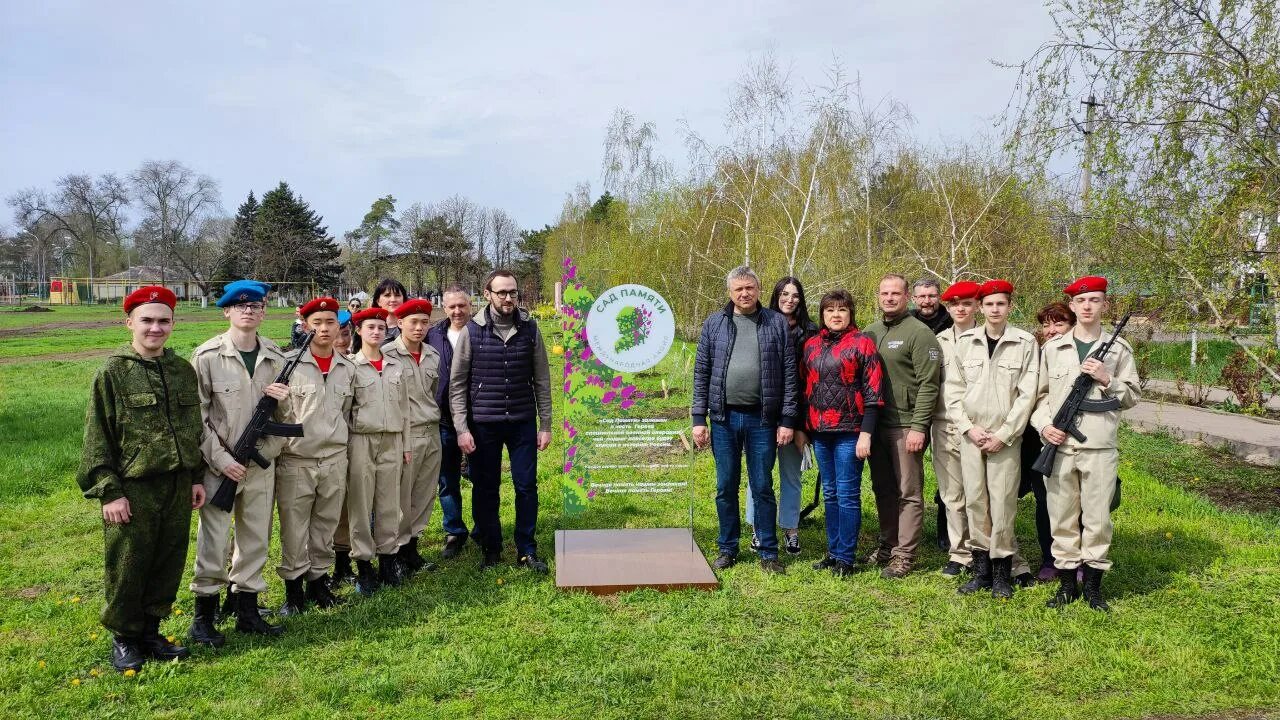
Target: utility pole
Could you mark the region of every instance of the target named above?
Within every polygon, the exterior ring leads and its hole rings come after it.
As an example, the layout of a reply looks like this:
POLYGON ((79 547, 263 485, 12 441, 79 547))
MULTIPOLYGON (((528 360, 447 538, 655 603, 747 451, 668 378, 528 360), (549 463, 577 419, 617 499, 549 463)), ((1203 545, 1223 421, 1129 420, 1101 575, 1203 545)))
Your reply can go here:
POLYGON ((1081 102, 1086 108, 1086 118, 1083 127, 1076 123, 1084 136, 1084 154, 1082 160, 1082 212, 1086 212, 1091 186, 1093 143, 1092 137, 1095 130, 1095 109, 1103 105, 1097 101, 1094 95, 1090 94, 1087 99, 1081 102))

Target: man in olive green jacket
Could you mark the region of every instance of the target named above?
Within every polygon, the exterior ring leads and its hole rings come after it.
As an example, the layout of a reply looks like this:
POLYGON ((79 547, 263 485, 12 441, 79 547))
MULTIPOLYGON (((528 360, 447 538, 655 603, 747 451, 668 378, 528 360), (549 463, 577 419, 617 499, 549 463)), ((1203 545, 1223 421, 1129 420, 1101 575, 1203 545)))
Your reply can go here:
POLYGON ((940 388, 941 349, 933 332, 923 323, 909 314, 907 307, 908 284, 904 276, 891 274, 884 277, 879 285, 878 300, 883 319, 872 323, 863 331, 874 339, 885 368, 885 406, 878 421, 870 461, 870 471, 880 525, 879 546, 867 562, 883 566, 882 577, 888 579, 901 578, 912 571, 922 536, 923 506, 923 456, 940 388))
POLYGON ((82 459, 77 479, 85 497, 101 501, 104 530, 106 604, 100 621, 113 635, 112 665, 122 672, 140 670, 147 656, 162 661, 188 657, 189 651, 170 642, 158 631, 161 620, 169 615, 180 583, 188 547, 192 509, 203 506, 205 495, 202 479, 205 463, 201 453, 202 426, 196 375, 191 365, 164 346, 172 332, 175 295, 164 287, 146 286, 130 294, 123 303, 133 341, 112 354, 95 377, 86 415, 82 459))

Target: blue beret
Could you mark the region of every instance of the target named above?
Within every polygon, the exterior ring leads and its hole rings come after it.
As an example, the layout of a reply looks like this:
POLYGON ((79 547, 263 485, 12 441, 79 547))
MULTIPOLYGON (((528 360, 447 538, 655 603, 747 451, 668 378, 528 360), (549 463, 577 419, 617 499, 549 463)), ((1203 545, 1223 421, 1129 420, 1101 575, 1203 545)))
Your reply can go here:
POLYGON ((346 310, 340 310, 337 314, 337 321, 340 326, 344 326, 350 323, 352 319, 352 316, 350 312, 346 310))
POLYGON ((233 305, 246 302, 261 302, 269 292, 270 286, 266 283, 250 280, 237 280, 226 285, 221 296, 216 303, 217 307, 224 308, 233 305))

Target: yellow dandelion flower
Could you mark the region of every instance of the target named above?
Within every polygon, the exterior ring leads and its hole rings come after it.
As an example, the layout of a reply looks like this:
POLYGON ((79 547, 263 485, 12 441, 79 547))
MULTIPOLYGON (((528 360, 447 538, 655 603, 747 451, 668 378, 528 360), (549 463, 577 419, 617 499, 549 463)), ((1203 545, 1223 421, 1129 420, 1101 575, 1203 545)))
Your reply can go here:
POLYGON ((134 677, 137 673, 137 671, 133 669, 126 669, 123 674, 126 677, 134 677))
POLYGON ((182 615, 184 611, 180 608, 176 608, 178 609, 174 609, 174 614, 177 615, 182 615))
POLYGON ((504 584, 504 579, 502 578, 498 578, 496 581, 497 584, 500 585, 504 584))
POLYGON ((38 668, 43 669, 47 667, 47 662, 43 660, 39 660, 37 664, 38 668))
POLYGON ((81 685, 81 681, 82 682, 80 678, 74 678, 70 681, 72 686, 77 686, 81 685))
POLYGON ((99 634, 95 632, 90 634, 90 640, 95 640, 95 641, 99 638, 99 634))
POLYGON ((1167 532, 1166 531, 1165 536, 1167 540, 1172 540, 1174 536, 1172 532, 1167 532))
POLYGON ((91 677, 99 677, 100 675, 100 671, 95 668, 96 669, 91 669, 89 673, 91 677))
POLYGON ((77 604, 81 602, 81 598, 77 596, 78 597, 75 597, 71 598, 70 602, 74 604, 77 604))

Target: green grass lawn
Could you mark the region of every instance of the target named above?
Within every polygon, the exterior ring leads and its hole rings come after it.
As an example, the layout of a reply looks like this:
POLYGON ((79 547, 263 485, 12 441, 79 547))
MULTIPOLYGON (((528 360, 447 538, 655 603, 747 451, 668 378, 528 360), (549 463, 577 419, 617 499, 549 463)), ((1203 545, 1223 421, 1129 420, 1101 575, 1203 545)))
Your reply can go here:
MULTIPOLYGON (((893 583, 867 571, 843 581, 808 569, 821 553, 821 522, 803 527, 804 552, 783 577, 765 576, 749 561, 721 574, 722 588, 714 592, 633 592, 605 598, 558 592, 552 580, 509 567, 480 573, 476 548, 402 588, 290 620, 281 640, 246 639, 228 628, 228 644, 219 650, 196 649, 191 661, 149 666, 136 678, 119 677, 107 663, 108 639, 96 620, 102 604, 101 523, 97 505, 81 498, 74 484, 87 386, 99 360, 0 364, 0 648, 0 717, 345 717, 694 718, 815 717, 1097 718, 1192 715, 1280 706, 1280 517, 1218 508, 1196 490, 1205 480, 1280 486, 1278 471, 1250 470, 1157 437, 1123 435, 1124 505, 1116 512, 1115 569, 1106 579, 1114 613, 1101 616, 1079 603, 1062 612, 1045 609, 1051 587, 1020 590, 1010 602, 955 595, 956 582, 936 574, 945 559, 929 542, 919 572, 893 583)), ((557 473, 564 448, 559 437, 540 463, 540 547, 551 555, 554 529, 563 525, 557 473)), ((705 553, 714 554, 716 527, 710 453, 699 453, 692 469, 695 534, 705 553)), ((165 631, 185 636, 192 610, 191 594, 184 587, 165 631)), ((1029 496, 1022 504, 1018 536, 1033 563, 1037 557, 1029 496)), ((874 504, 865 482, 863 551, 877 528, 874 504)), ((269 604, 279 605, 283 586, 271 571, 269 604)), ((436 514, 427 542, 433 554, 442 540, 436 514)), ((510 538, 511 492, 507 485, 503 519, 510 538)), ((270 332, 283 339, 288 317, 274 319, 270 332)), ((206 310, 179 321, 205 322, 218 316, 206 310)), ((926 538, 934 537, 933 503, 928 503, 926 538)), ((122 332, 99 338, 108 347, 124 340, 122 332)), ((0 353, 20 338, 0 337, 0 353)), ((185 337, 186 350, 204 338, 185 337)), ((618 506, 599 514, 621 516, 618 506)))

